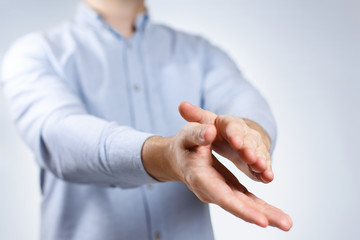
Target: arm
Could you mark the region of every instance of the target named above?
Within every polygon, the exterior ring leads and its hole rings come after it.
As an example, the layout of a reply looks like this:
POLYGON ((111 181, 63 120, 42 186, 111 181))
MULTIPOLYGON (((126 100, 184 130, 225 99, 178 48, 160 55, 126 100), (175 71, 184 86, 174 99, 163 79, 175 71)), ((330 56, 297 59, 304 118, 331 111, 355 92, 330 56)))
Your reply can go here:
POLYGON ((50 171, 58 177, 70 182, 103 185, 116 185, 122 187, 134 187, 146 183, 156 181, 146 173, 141 161, 141 151, 144 141, 153 134, 140 132, 126 126, 120 126, 89 114, 80 99, 64 84, 62 72, 56 68, 56 64, 51 62, 51 54, 47 48, 47 42, 39 35, 30 35, 16 43, 10 50, 4 59, 3 66, 2 87, 9 107, 10 113, 25 142, 29 145, 41 167, 50 171))

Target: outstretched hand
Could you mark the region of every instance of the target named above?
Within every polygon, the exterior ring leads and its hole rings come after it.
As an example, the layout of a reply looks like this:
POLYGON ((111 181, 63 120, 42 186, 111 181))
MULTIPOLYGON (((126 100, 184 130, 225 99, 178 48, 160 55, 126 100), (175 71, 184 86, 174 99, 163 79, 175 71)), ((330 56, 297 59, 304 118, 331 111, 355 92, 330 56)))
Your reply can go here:
MULTIPOLYGON (((292 227, 292 221, 290 217, 281 210, 267 203, 248 191, 227 168, 220 163, 212 153, 213 146, 220 154, 227 156, 226 151, 234 151, 228 156, 232 157, 232 161, 241 161, 234 156, 240 155, 242 162, 245 157, 246 166, 251 166, 252 172, 259 170, 262 178, 265 171, 260 169, 268 169, 266 164, 262 167, 258 158, 259 151, 257 151, 259 144, 248 143, 246 138, 251 138, 245 133, 239 136, 243 137, 242 142, 232 141, 236 136, 231 135, 233 131, 243 133, 241 129, 234 129, 236 124, 227 122, 227 119, 212 120, 207 119, 211 114, 205 114, 197 109, 193 109, 195 113, 191 113, 185 116, 185 119, 197 119, 197 122, 191 122, 187 124, 178 132, 176 136, 167 138, 159 137, 153 137, 148 139, 143 146, 142 155, 143 163, 145 168, 152 176, 160 181, 179 181, 184 182, 193 193, 202 201, 208 203, 213 203, 236 216, 248 222, 256 224, 262 227, 271 226, 287 231, 292 227), (201 113, 203 118, 197 118, 201 113), (244 145, 249 147, 242 149, 244 145)), ((195 106, 184 104, 188 106, 179 106, 184 117, 184 108, 192 108, 195 106)))
POLYGON ((197 122, 203 124, 207 124, 214 125, 218 133, 212 145, 214 151, 230 160, 243 172, 252 179, 261 181, 265 183, 271 182, 273 180, 274 176, 271 166, 271 161, 269 152, 270 146, 270 139, 266 132, 257 124, 249 120, 231 116, 219 116, 212 112, 204 110, 187 102, 184 102, 179 105, 179 111, 184 119, 190 122, 197 122))
POLYGON ((204 202, 217 204, 225 210, 246 221, 264 227, 271 225, 287 231, 291 228, 292 224, 291 218, 281 210, 268 204, 248 191, 226 167, 221 164, 211 152, 211 145, 216 137, 216 131, 214 127, 194 123, 190 123, 178 134, 180 142, 185 140, 186 144, 182 146, 188 151, 182 151, 183 157, 177 159, 180 161, 177 164, 182 175, 183 182, 193 191, 198 198, 204 202), (192 138, 188 138, 188 132, 192 132, 192 138))

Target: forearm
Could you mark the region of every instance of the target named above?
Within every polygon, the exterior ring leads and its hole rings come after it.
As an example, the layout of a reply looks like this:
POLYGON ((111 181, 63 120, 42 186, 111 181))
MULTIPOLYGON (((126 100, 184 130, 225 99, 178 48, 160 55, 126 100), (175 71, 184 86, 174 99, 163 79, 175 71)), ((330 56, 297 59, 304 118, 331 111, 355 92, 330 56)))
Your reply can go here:
POLYGON ((78 115, 74 114, 66 117, 60 116, 51 116, 45 123, 41 133, 43 139, 43 143, 41 147, 47 154, 42 156, 41 161, 47 170, 51 171, 60 178, 70 182, 103 185, 115 185, 121 187, 134 187, 154 181, 146 172, 143 167, 141 160, 141 148, 144 142, 151 134, 140 132, 125 126, 121 126, 87 114, 78 115))

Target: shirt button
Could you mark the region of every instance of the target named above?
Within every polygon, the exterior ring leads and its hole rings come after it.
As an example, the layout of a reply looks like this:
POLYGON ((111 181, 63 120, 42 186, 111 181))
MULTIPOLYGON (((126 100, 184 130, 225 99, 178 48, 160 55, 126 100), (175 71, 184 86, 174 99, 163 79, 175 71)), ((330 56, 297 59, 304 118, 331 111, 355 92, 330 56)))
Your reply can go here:
POLYGON ((133 88, 135 91, 139 91, 140 89, 139 85, 135 84, 134 83, 133 88))
POLYGON ((156 240, 157 239, 161 239, 161 233, 159 232, 155 232, 154 236, 156 240))
POLYGON ((153 187, 152 184, 148 184, 147 186, 149 190, 150 189, 153 187))

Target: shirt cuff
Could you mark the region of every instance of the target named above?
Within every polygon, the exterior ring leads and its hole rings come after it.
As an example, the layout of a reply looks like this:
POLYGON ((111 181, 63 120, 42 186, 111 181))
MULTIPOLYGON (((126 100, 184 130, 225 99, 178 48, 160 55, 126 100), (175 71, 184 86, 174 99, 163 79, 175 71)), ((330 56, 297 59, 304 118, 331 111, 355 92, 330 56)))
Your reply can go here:
POLYGON ((126 188, 129 187, 134 187, 150 183, 155 183, 159 182, 148 174, 143 165, 141 155, 143 144, 148 138, 154 136, 153 134, 137 131, 131 128, 121 127, 108 137, 106 145, 106 151, 107 163, 112 174, 116 181, 115 185, 126 188))

